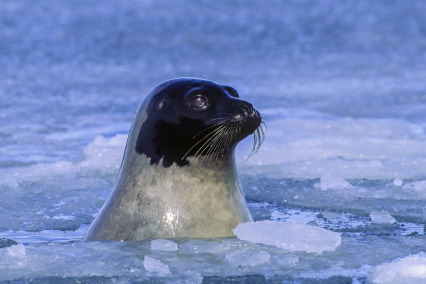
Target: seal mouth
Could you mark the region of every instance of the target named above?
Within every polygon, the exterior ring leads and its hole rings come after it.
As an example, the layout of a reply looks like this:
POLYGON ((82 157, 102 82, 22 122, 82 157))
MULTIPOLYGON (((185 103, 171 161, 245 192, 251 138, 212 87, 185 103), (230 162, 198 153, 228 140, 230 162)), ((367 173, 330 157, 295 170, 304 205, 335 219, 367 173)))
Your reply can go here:
POLYGON ((223 157, 236 146, 236 144, 253 133, 253 146, 251 151, 244 161, 246 161, 259 150, 265 138, 265 132, 263 128, 264 126, 266 129, 266 124, 262 121, 261 114, 251 106, 245 105, 240 108, 240 110, 233 114, 229 114, 225 115, 221 118, 214 119, 208 122, 208 126, 193 137, 194 144, 189 149, 182 158, 182 160, 188 157, 195 158, 203 156, 203 161, 207 159, 209 160, 207 161, 216 160, 223 157))

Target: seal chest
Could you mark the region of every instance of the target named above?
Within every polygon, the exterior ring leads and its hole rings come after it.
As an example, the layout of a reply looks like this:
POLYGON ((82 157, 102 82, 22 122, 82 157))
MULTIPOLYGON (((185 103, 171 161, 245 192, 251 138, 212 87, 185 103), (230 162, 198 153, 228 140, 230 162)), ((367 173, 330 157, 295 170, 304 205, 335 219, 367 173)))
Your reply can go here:
POLYGON ((236 144, 250 134, 255 133, 253 152, 259 147, 263 138, 260 115, 249 103, 239 99, 237 91, 231 87, 219 85, 210 81, 192 78, 181 78, 168 81, 156 87, 145 99, 138 111, 130 131, 118 178, 111 194, 85 235, 85 240, 140 240, 158 238, 188 237, 201 238, 233 236, 232 230, 241 222, 252 221, 237 177, 234 154, 236 144))

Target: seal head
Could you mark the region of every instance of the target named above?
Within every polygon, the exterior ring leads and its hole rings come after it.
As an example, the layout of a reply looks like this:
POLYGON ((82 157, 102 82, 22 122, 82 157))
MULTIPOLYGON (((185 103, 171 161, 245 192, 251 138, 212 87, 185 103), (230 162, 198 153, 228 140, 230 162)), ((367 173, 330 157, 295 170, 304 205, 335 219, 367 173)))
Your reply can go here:
POLYGON ((135 150, 140 154, 144 154, 151 159, 151 164, 158 164, 161 160, 164 167, 168 167, 175 163, 179 166, 189 165, 188 156, 212 155, 217 158, 229 151, 240 141, 252 133, 260 126, 261 118, 259 114, 250 103, 240 100, 237 91, 231 87, 219 85, 210 81, 195 79, 176 79, 162 84, 154 90, 147 109, 148 116, 140 128, 135 150))
POLYGON ((234 153, 237 143, 249 135, 255 133, 253 153, 259 148, 264 136, 261 117, 251 104, 240 99, 236 90, 207 80, 192 78, 180 78, 165 82, 156 87, 145 99, 139 109, 130 131, 119 175, 111 194, 85 235, 85 240, 140 240, 156 238, 165 238, 186 237, 203 238, 233 236, 232 230, 241 222, 252 221, 237 176, 234 153))

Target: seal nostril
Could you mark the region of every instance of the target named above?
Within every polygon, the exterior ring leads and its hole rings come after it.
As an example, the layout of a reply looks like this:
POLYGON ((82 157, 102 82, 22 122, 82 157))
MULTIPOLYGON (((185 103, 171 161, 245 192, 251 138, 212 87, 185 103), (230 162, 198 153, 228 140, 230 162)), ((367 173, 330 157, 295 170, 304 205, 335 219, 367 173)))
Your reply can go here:
POLYGON ((242 108, 244 109, 242 111, 244 116, 247 117, 249 113, 248 112, 246 108, 242 108))
POLYGON ((243 105, 241 108, 241 110, 244 116, 247 117, 249 116, 252 111, 252 108, 251 107, 247 105, 243 105))

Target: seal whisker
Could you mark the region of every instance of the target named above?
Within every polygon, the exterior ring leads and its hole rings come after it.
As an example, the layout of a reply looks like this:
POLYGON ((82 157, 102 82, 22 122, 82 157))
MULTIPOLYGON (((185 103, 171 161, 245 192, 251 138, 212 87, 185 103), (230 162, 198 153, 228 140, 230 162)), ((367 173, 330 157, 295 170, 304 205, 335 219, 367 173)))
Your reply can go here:
POLYGON ((230 136, 231 131, 232 133, 232 125, 228 125, 230 126, 223 132, 223 137, 218 145, 216 153, 216 158, 219 158, 219 156, 223 156, 224 153, 228 150, 229 150, 229 141, 233 139, 230 136))
MULTIPOLYGON (((205 139, 210 135, 214 135, 222 131, 220 130, 227 125, 224 123, 221 124, 215 125, 216 129, 213 130, 207 134, 202 138, 199 140, 201 141, 205 139)), ((211 129, 214 127, 210 128, 211 129)), ((195 135, 194 138, 196 137, 195 135)))
POLYGON ((191 151, 197 146, 204 141, 204 143, 196 152, 193 156, 194 157, 196 157, 203 147, 205 145, 208 143, 209 143, 210 140, 215 138, 215 136, 213 132, 212 132, 210 133, 209 133, 201 139, 194 144, 184 155, 182 158, 182 160, 186 158, 190 151, 191 151), (205 141, 203 140, 208 139, 205 141))
MULTIPOLYGON (((205 142, 197 151, 194 155, 193 157, 195 157, 199 155, 201 155, 208 149, 212 142, 219 138, 218 137, 217 134, 220 134, 226 126, 227 125, 222 125, 218 127, 218 128, 211 132, 211 135, 205 142)), ((195 145, 192 147, 193 148, 195 145)), ((200 140, 199 142, 201 142, 200 140)))
MULTIPOLYGON (((221 118, 217 118, 209 120, 206 124, 210 124, 216 121, 220 121, 204 129, 195 135, 193 138, 195 138, 205 132, 210 130, 211 129, 220 126, 218 125, 223 125, 228 123, 229 118, 225 117, 219 117, 221 118)), ((224 113, 227 115, 231 116, 231 114, 224 113)))
POLYGON ((226 130, 228 130, 226 134, 225 138, 221 146, 220 153, 222 155, 227 151, 229 151, 232 145, 233 144, 234 144, 238 135, 236 134, 240 132, 239 128, 241 127, 238 125, 231 124, 229 128, 226 130))
POLYGON ((213 128, 217 127, 221 125, 223 125, 227 123, 226 121, 222 121, 224 122, 220 122, 210 126, 203 130, 198 133, 193 137, 194 139, 203 133, 212 129, 213 128))
MULTIPOLYGON (((253 147, 250 153, 244 160, 244 163, 256 153, 258 152, 265 138, 265 134, 261 124, 256 130, 256 133, 253 134, 253 147)), ((265 127, 267 126, 264 123, 265 127)))
POLYGON ((191 160, 192 161, 193 159, 202 155, 205 155, 209 150, 213 142, 217 140, 217 136, 212 136, 200 147, 192 157, 191 160))
POLYGON ((232 139, 233 141, 233 130, 234 126, 232 124, 226 129, 226 133, 224 133, 224 140, 223 138, 219 149, 217 155, 223 155, 229 148, 229 143, 232 139))
POLYGON ((211 160, 216 153, 216 159, 218 158, 218 154, 220 151, 221 144, 223 144, 223 141, 226 140, 227 135, 229 128, 229 126, 224 128, 216 139, 211 143, 209 151, 206 154, 206 156, 209 156, 209 162, 210 164, 211 160))
MULTIPOLYGON (((233 140, 240 135, 241 131, 241 125, 239 124, 238 123, 234 132, 233 130, 233 139, 231 140, 233 140)), ((233 144, 233 142, 234 141, 230 141, 230 144, 233 144)))
POLYGON ((235 127, 233 124, 230 124, 224 131, 220 142, 217 146, 215 150, 216 158, 219 158, 219 156, 223 157, 224 153, 230 149, 230 145, 232 145, 235 141, 235 134, 234 136, 235 129, 234 131, 235 127))
POLYGON ((235 127, 230 128, 230 132, 228 136, 227 136, 228 138, 226 142, 226 143, 225 147, 229 150, 233 143, 234 144, 236 139, 240 132, 240 126, 238 125, 233 126, 235 127))
POLYGON ((260 128, 256 129, 256 133, 255 135, 254 133, 255 137, 257 133, 258 139, 258 144, 255 152, 257 153, 257 151, 258 151, 260 147, 263 142, 261 135, 261 133, 259 129, 260 128))
POLYGON ((217 118, 212 119, 208 121, 207 120, 207 124, 210 124, 216 121, 226 122, 224 123, 228 122, 229 118, 230 117, 233 115, 231 114, 225 113, 221 115, 225 115, 229 116, 229 117, 224 116, 217 118))
POLYGON ((253 146, 251 151, 247 157, 242 161, 245 162, 251 158, 256 151, 256 146, 258 142, 256 134, 253 134, 253 146))
POLYGON ((202 159, 203 163, 207 156, 208 156, 214 151, 214 147, 220 140, 222 136, 224 128, 225 130, 226 128, 226 126, 224 126, 219 133, 218 131, 217 134, 214 138, 215 139, 210 140, 209 144, 205 146, 203 151, 199 154, 204 154, 203 161, 202 159))
MULTIPOLYGON (((265 133, 261 124, 260 127, 259 127, 262 133, 263 138, 262 141, 262 143, 265 138, 265 133)), ((267 128, 266 124, 264 124, 265 128, 267 128)))
MULTIPOLYGON (((260 127, 259 126, 262 136, 262 138, 260 142, 259 149, 260 147, 263 143, 265 139, 265 133, 261 124, 260 127)), ((265 126, 266 128, 266 125, 265 126)))
POLYGON ((226 130, 226 127, 223 128, 223 129, 218 135, 214 141, 209 145, 209 149, 208 150, 205 154, 207 155, 205 156, 210 156, 209 163, 210 163, 212 157, 216 152, 216 150, 218 146, 221 142, 223 140, 223 136, 226 130))
MULTIPOLYGON (((210 142, 204 149, 204 150, 199 154, 204 156, 203 157, 202 162, 204 162, 206 158, 210 156, 210 155, 213 151, 214 144, 215 145, 216 145, 222 136, 223 132, 220 132, 214 139, 210 141, 210 142)), ((209 162, 210 164, 210 159, 209 162)))
POLYGON ((197 145, 201 143, 205 140, 207 139, 207 140, 194 155, 194 156, 198 156, 197 155, 200 150, 210 139, 214 139, 216 134, 220 132, 222 128, 223 128, 227 125, 219 125, 218 128, 212 131, 207 134, 193 145, 187 152, 183 155, 182 160, 188 155, 190 151, 194 149, 197 145))

